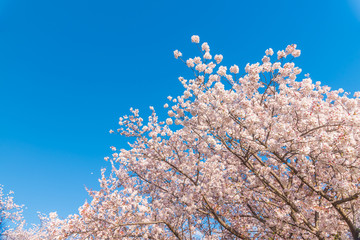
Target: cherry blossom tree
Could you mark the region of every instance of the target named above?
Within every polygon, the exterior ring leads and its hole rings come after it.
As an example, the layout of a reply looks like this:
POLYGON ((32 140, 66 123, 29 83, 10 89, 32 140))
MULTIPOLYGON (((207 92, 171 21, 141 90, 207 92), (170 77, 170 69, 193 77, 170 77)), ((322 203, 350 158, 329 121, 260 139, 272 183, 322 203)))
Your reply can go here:
POLYGON ((16 226, 20 225, 23 220, 22 213, 22 206, 18 205, 14 202, 13 192, 12 191, 8 194, 6 196, 3 192, 3 188, 0 184, 0 239, 5 238, 5 239, 15 230, 10 227, 10 225, 14 225, 16 226))
POLYGON ((39 214, 39 219, 41 223, 38 225, 34 224, 31 226, 27 226, 23 216, 23 206, 19 205, 14 202, 14 194, 12 191, 6 195, 3 193, 3 189, 0 184, 0 240, 27 240, 54 239, 58 237, 58 235, 52 235, 53 229, 59 228, 59 223, 60 221, 56 213, 51 213, 47 216, 43 214, 39 214))
POLYGON ((99 191, 89 191, 92 200, 79 208, 79 214, 74 214, 63 220, 58 219, 56 215, 50 216, 44 231, 50 239, 243 239, 359 239, 360 151, 360 92, 355 93, 353 98, 341 89, 334 91, 318 82, 314 83, 308 75, 301 75, 302 70, 294 65, 293 60, 301 55, 295 44, 287 46, 285 50, 275 53, 271 48, 266 50, 261 62, 246 65, 243 75, 236 64, 228 68, 221 64, 223 56, 219 54, 213 57, 206 42, 201 44, 198 35, 190 39, 199 47, 200 56, 183 60, 181 51, 175 50, 173 55, 190 69, 190 77, 179 79, 184 88, 183 95, 174 98, 170 97, 164 107, 168 109, 168 119, 160 119, 153 108, 147 121, 141 118, 138 110, 131 108, 131 115, 119 118, 119 129, 109 132, 131 138, 128 150, 111 147, 114 152, 111 158, 106 158, 112 165, 111 174, 102 171, 99 191))
POLYGON ((162 122, 153 109, 147 123, 140 117, 137 109, 131 109, 132 115, 119 118, 120 128, 115 132, 135 139, 128 150, 122 149, 118 151, 113 147, 114 153, 111 159, 112 169, 110 176, 102 175, 100 191, 90 191, 92 202, 83 204, 78 213, 60 222, 61 227, 53 229, 60 238, 101 239, 135 238, 156 239, 359 239, 359 197, 360 93, 355 93, 353 99, 341 89, 333 91, 318 82, 314 84, 308 75, 300 79, 301 69, 295 66, 293 59, 301 55, 295 44, 274 55, 273 49, 267 49, 260 63, 247 64, 243 75, 239 75, 239 66, 233 65, 229 69, 221 64, 223 55, 210 55, 210 47, 206 42, 201 44, 198 36, 193 36, 191 41, 199 45, 200 56, 184 60, 180 51, 174 51, 174 56, 186 64, 193 73, 192 79, 179 78, 184 88, 184 94, 175 98, 168 97, 169 117, 162 122))

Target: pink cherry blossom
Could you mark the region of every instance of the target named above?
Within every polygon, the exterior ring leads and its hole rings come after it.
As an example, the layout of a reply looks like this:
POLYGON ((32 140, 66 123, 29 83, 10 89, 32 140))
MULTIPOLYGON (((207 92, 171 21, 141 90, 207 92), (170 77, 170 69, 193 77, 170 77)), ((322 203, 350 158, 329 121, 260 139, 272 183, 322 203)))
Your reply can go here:
POLYGON ((217 72, 218 75, 221 76, 225 76, 226 75, 227 67, 223 66, 220 66, 217 72))
POLYGON ((267 49, 265 52, 265 54, 268 55, 272 56, 274 53, 273 49, 271 48, 267 49))
POLYGON ((280 59, 286 57, 287 53, 286 55, 285 51, 281 50, 283 51, 278 51, 277 54, 278 57, 276 58, 280 59))
POLYGON ((239 67, 236 65, 234 65, 230 67, 230 72, 235 74, 239 73, 239 67))
POLYGON ((174 52, 174 57, 177 59, 182 56, 182 53, 180 51, 176 50, 174 52))
POLYGON ((167 118, 166 121, 167 126, 168 125, 172 125, 173 124, 173 120, 171 118, 167 118))
POLYGON ((212 59, 212 57, 210 53, 208 52, 206 52, 203 56, 204 59, 208 59, 208 60, 212 59))
POLYGON ((202 50, 208 52, 210 51, 210 48, 207 42, 204 42, 201 46, 202 50))
POLYGON ((190 58, 190 59, 187 60, 186 63, 188 67, 194 67, 195 65, 194 64, 194 60, 190 58))
POLYGON ((223 56, 221 54, 217 55, 219 54, 215 55, 214 59, 216 60, 217 64, 221 63, 222 59, 223 61, 223 56))
MULTIPOLYGON (((115 152, 110 161, 112 165, 109 174, 103 168, 100 180, 100 191, 88 190, 91 200, 80 207, 78 213, 61 220, 55 213, 41 217, 42 225, 26 231, 22 225, 6 233, 16 239, 23 235, 29 239, 252 239, 332 239, 358 239, 360 223, 360 160, 360 93, 356 92, 353 99, 343 89, 333 90, 306 75, 301 75, 302 70, 296 66, 292 59, 285 59, 286 55, 299 56, 300 52, 295 45, 288 45, 285 50, 279 50, 275 62, 271 62, 273 50, 268 49, 262 61, 245 65, 245 73, 238 79, 227 73, 227 66, 217 66, 222 60, 222 55, 214 55, 216 63, 201 62, 202 56, 193 58, 194 68, 190 69, 190 78, 179 78, 184 90, 180 96, 168 98, 168 117, 158 116, 153 107, 145 122, 137 109, 130 109, 130 115, 119 118, 118 134, 129 138, 129 148, 118 150, 112 147, 115 152), (204 75, 209 68, 213 73, 204 75)), ((233 65, 230 69, 230 73, 239 74, 239 66, 233 65)), ((9 207, 9 200, 5 201, 0 198, 0 203, 9 207)), ((210 48, 206 42, 202 50, 208 52, 210 48)), ((176 52, 174 57, 181 57, 181 52, 176 52)))
POLYGON ((191 37, 191 41, 194 43, 199 43, 200 41, 200 39, 198 35, 194 35, 191 37))

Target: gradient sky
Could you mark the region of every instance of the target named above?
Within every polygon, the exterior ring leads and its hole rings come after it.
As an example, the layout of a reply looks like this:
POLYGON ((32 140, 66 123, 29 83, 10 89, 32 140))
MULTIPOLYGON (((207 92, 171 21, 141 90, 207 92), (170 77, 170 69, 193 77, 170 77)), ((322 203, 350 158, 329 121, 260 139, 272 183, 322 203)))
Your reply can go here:
POLYGON ((110 146, 125 147, 128 140, 108 133, 109 129, 117 127, 118 117, 129 113, 129 107, 139 108, 145 118, 150 112, 148 106, 153 105, 159 113, 164 112, 162 107, 168 95, 176 96, 183 91, 177 77, 189 75, 188 69, 173 57, 173 50, 178 49, 187 57, 193 57, 198 51, 190 41, 191 35, 198 34, 202 40, 210 44, 212 54, 220 53, 224 55, 224 64, 238 64, 242 70, 246 63, 260 61, 266 48, 272 47, 276 51, 285 48, 287 44, 297 43, 303 54, 296 62, 315 81, 319 81, 336 89, 341 87, 350 92, 360 91, 360 0, 341 1, 337 0, 317 1, 312 0, 254 1, 186 1, 124 1, 64 0, 60 1, 38 0, 0 0, 0 184, 5 186, 6 191, 14 190, 17 203, 26 205, 25 217, 31 222, 37 222, 36 212, 48 213, 56 210, 62 218, 75 212, 88 196, 84 186, 97 190, 101 167, 108 167, 103 158, 111 154, 110 146))

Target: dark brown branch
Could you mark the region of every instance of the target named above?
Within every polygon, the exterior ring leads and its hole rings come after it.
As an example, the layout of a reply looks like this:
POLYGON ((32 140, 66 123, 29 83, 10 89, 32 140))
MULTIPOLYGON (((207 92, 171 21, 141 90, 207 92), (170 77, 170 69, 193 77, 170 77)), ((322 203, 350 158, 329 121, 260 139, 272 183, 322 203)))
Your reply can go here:
POLYGON ((345 198, 343 198, 343 199, 332 202, 333 205, 339 205, 343 203, 351 201, 357 199, 359 197, 360 193, 357 193, 352 196, 345 198))

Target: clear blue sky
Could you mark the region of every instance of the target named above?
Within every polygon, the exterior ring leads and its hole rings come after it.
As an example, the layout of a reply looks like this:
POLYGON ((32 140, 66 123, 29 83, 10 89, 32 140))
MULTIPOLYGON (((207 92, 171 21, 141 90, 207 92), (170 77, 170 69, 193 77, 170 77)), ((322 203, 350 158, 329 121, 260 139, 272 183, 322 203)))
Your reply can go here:
POLYGON ((198 34, 203 41, 209 42, 213 54, 222 53, 226 64, 238 64, 242 70, 246 63, 260 61, 265 49, 271 47, 275 50, 283 49, 287 44, 297 43, 303 54, 297 61, 298 65, 316 81, 352 92, 360 90, 360 4, 358 0, 340 0, 317 1, 312 0, 254 1, 186 1, 124 1, 64 0, 60 1, 38 0, 0 0, 0 184, 4 185, 6 190, 14 190, 16 201, 27 206, 25 216, 31 222, 36 222, 36 211, 47 213, 55 210, 63 217, 75 212, 88 196, 84 186, 97 189, 100 168, 108 166, 103 157, 111 154, 109 146, 125 147, 126 140, 108 133, 109 129, 117 127, 118 117, 127 114, 130 107, 137 107, 145 115, 149 114, 148 106, 153 105, 160 112, 168 95, 177 95, 183 90, 177 80, 178 76, 187 74, 187 68, 173 57, 173 50, 178 49, 186 56, 191 57, 198 52, 190 41, 191 35, 198 34))

